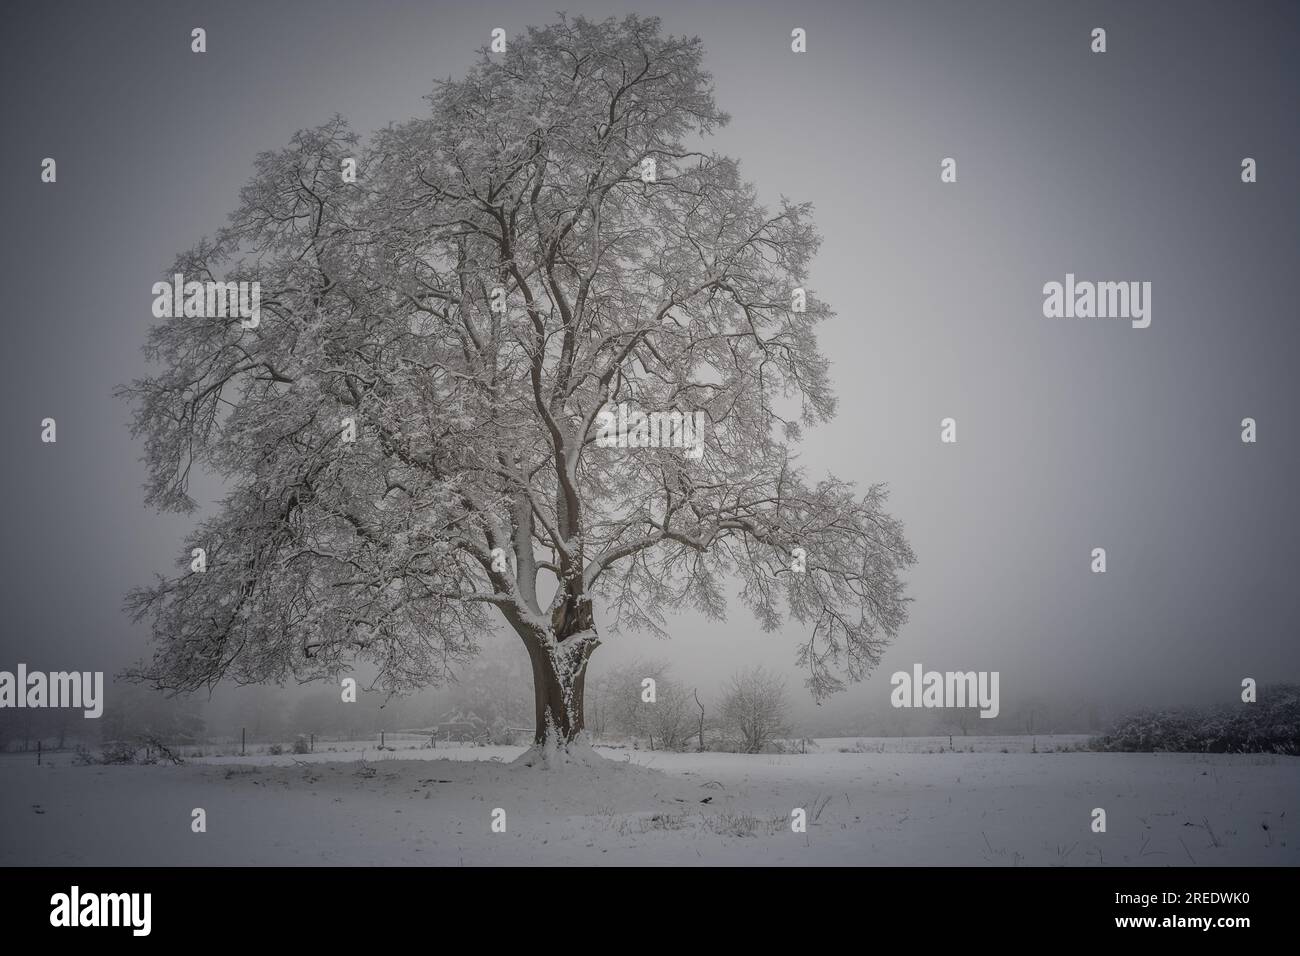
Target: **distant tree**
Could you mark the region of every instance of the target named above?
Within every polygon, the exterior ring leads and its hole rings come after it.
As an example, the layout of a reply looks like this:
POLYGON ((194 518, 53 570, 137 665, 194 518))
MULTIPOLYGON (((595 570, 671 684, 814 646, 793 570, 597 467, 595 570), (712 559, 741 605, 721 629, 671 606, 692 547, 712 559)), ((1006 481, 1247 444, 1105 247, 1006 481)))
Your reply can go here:
POLYGON ((205 720, 196 701, 169 697, 146 688, 115 684, 108 690, 115 704, 96 722, 103 741, 127 741, 147 737, 174 744, 193 744, 201 740, 205 730, 205 720))
POLYGON ((490 651, 486 651, 458 673, 455 680, 437 695, 440 702, 453 710, 479 717, 495 741, 512 738, 511 730, 527 725, 532 716, 532 698, 527 692, 526 658, 509 655, 506 650, 519 651, 517 647, 509 649, 494 643, 490 651))
POLYGON ((706 721, 706 712, 704 706, 699 697, 698 689, 693 689, 692 694, 695 705, 698 710, 696 725, 697 749, 702 752, 706 749, 705 733, 706 721))
POLYGON ((339 692, 331 688, 320 688, 307 693, 297 701, 293 708, 290 723, 292 731, 296 734, 303 733, 322 735, 345 733, 348 729, 348 719, 352 717, 352 709, 339 706, 340 700, 339 692))
POLYGON ((972 728, 979 726, 981 720, 979 707, 959 707, 946 709, 942 713, 941 726, 950 732, 955 729, 960 731, 962 736, 967 736, 972 728))
POLYGON ((723 728, 744 753, 758 753, 784 735, 789 732, 789 704, 782 679, 759 666, 736 673, 724 688, 721 697, 721 720, 723 728))
POLYGON ((261 324, 245 329, 238 317, 183 315, 154 326, 145 352, 164 369, 121 390, 135 404, 134 433, 144 439, 148 503, 181 512, 195 508, 188 482, 196 467, 217 472, 232 490, 186 544, 181 574, 132 593, 129 608, 152 623, 157 652, 133 674, 160 687, 185 692, 228 678, 243 683, 336 678, 359 659, 377 664, 379 685, 398 692, 444 682, 495 622, 515 632, 529 654, 534 685, 535 761, 563 760, 583 729, 586 664, 599 643, 592 598, 605 600, 612 628, 662 633, 665 611, 688 606, 721 617, 726 575, 739 577, 742 598, 768 631, 790 617, 808 629, 796 656, 819 697, 869 673, 907 617, 901 573, 915 558, 879 484, 862 493, 835 477, 808 482, 791 452, 805 428, 832 417, 836 404, 813 330, 833 312, 809 290, 809 265, 820 241, 807 203, 764 208, 732 159, 697 148, 727 117, 715 103, 700 41, 663 35, 655 18, 567 19, 512 39, 504 56, 485 54, 464 80, 436 83, 429 115, 379 131, 367 145, 339 118, 294 136, 288 149, 262 154, 227 227, 179 257, 169 272, 195 280, 260 282, 261 324), (698 447, 611 448, 597 442, 614 409, 629 402, 638 413, 677 414, 676 437, 684 444, 683 416, 704 415, 698 447), (194 547, 207 549, 206 572, 188 571, 194 547), (355 182, 339 174, 347 158, 356 160, 355 182))
POLYGON ((1015 711, 1015 719, 1023 733, 1033 735, 1048 733, 1052 732, 1052 719, 1054 715, 1054 711, 1051 705, 1041 697, 1031 695, 1026 697, 1020 702, 1015 711))
POLYGON ((633 737, 642 732, 640 709, 641 682, 645 677, 659 681, 665 678, 668 664, 661 660, 635 660, 620 665, 610 666, 589 678, 585 697, 586 721, 597 735, 618 735, 633 737))
POLYGON ((690 692, 674 679, 666 662, 638 660, 609 670, 591 681, 587 702, 589 725, 599 733, 608 733, 643 739, 653 748, 676 750, 683 749, 692 726, 689 713, 690 692), (647 679, 655 680, 653 702, 645 700, 646 688, 643 682, 647 679))

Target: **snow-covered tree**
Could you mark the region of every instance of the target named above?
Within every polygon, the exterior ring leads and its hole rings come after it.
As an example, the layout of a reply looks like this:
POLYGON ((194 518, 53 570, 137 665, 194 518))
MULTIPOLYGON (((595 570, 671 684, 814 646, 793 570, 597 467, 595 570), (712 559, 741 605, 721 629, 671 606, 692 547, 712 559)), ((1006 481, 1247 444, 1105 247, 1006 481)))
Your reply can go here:
POLYGON ((689 607, 720 617, 729 575, 765 630, 792 618, 804 627, 797 655, 817 696, 867 674, 907 616, 901 573, 914 558, 879 484, 862 493, 833 476, 810 483, 791 455, 805 428, 833 415, 835 403, 813 329, 833 313, 807 286, 818 237, 806 203, 764 208, 732 159, 703 150, 705 137, 728 119, 715 103, 699 40, 665 36, 655 18, 567 19, 512 39, 505 55, 486 52, 463 80, 436 83, 428 116, 382 129, 365 143, 339 118, 295 135, 286 149, 261 155, 228 225, 175 261, 187 281, 259 281, 262 313, 255 329, 235 318, 183 315, 154 326, 145 351, 163 370, 121 390, 135 403, 134 433, 144 439, 148 502, 163 509, 194 509, 188 482, 196 467, 222 476, 231 490, 186 546, 183 573, 131 594, 129 607, 152 622, 157 651, 136 676, 179 692, 227 679, 244 682, 337 678, 359 659, 377 664, 379 685, 398 691, 437 683, 471 655, 494 619, 517 633, 532 661, 538 753, 567 755, 582 730, 585 665, 599 643, 593 597, 603 601, 602 630, 663 631, 665 610, 689 607), (679 413, 662 445, 683 445, 682 415, 705 422, 698 448, 604 446, 602 412, 679 413), (206 571, 191 571, 189 554, 206 548, 206 571))
POLYGON ((744 753, 759 753, 789 731, 789 704, 783 680, 761 667, 751 667, 734 674, 722 691, 721 716, 722 726, 733 747, 744 753))

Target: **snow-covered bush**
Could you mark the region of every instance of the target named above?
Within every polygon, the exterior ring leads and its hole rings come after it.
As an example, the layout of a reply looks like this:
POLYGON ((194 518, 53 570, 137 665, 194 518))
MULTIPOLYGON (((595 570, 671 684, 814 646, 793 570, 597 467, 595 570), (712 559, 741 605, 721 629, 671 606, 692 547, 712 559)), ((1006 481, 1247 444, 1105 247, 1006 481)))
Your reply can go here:
POLYGON ((1139 712, 1120 718, 1109 732, 1093 741, 1094 749, 1117 751, 1229 753, 1267 753, 1300 754, 1300 684, 1279 684, 1261 687, 1256 702, 1202 709, 1177 709, 1139 712))
POLYGON ((138 748, 134 744, 123 741, 110 741, 103 744, 99 762, 106 765, 121 764, 132 764, 136 762, 138 748))

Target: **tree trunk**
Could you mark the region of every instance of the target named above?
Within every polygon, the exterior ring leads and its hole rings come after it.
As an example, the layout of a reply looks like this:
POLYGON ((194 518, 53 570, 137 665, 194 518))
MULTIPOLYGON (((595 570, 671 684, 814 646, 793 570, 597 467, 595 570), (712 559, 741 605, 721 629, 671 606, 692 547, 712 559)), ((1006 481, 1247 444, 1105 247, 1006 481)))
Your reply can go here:
POLYGON ((600 642, 594 628, 590 601, 583 599, 569 599, 556 608, 552 616, 552 630, 543 636, 524 639, 532 666, 535 702, 535 727, 534 750, 542 754, 547 764, 555 754, 565 752, 581 736, 584 729, 584 696, 587 661, 600 642))
POLYGON ((542 746, 553 743, 565 746, 580 735, 584 728, 584 698, 586 663, 596 643, 590 640, 572 654, 561 643, 553 650, 546 646, 530 646, 530 655, 533 673, 535 704, 535 745, 542 746))

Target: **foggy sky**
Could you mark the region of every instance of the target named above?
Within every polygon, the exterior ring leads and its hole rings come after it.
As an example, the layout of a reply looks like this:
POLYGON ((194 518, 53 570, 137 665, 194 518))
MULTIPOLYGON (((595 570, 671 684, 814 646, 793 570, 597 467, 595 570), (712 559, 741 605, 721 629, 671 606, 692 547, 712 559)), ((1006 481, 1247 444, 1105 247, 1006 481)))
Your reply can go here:
MULTIPOLYGON (((566 3, 569 14, 660 14, 668 32, 702 36, 720 105, 734 117, 712 146, 737 158, 766 201, 812 200, 825 239, 810 284, 839 314, 820 331, 841 402, 839 417, 804 441, 803 463, 864 484, 885 480, 920 562, 908 575, 912 618, 872 679, 846 693, 839 706, 885 703, 890 673, 921 661, 927 668, 1000 670, 1003 712, 1025 695, 1089 695, 1130 704, 1234 698, 1241 678, 1300 679, 1295 628, 1300 527, 1296 504, 1297 314, 1292 282, 1300 249, 1296 106, 1300 16, 1294 3, 954 3, 566 3), (1042 285, 1065 278, 1151 281, 1153 324, 1043 318, 1042 285), (1109 52, 1089 53, 1089 30, 1107 28, 1109 52), (1091 548, 1107 548, 1108 574, 1089 573, 1091 548), (792 27, 808 30, 809 53, 789 53, 792 27), (940 444, 939 421, 957 419, 958 444, 940 444), (1241 444, 1240 420, 1258 420, 1259 443, 1241 444), (958 183, 939 183, 942 158, 957 159, 958 183), (1240 183, 1240 160, 1258 160, 1259 182, 1240 183)), ((3 404, 10 428, 0 499, 5 503, 0 668, 117 670, 146 652, 146 629, 121 613, 124 592, 174 568, 184 533, 200 516, 160 516, 142 507, 144 470, 113 387, 150 372, 139 350, 152 319, 150 289, 177 253, 224 224, 257 154, 340 112, 361 133, 420 114, 433 77, 461 76, 496 25, 512 34, 553 20, 556 3, 314 2, 169 3, 10 3, 0 44, 6 147, 0 154, 5 215, 3 404), (41 445, 39 421, 57 418, 58 444, 41 445), (58 159, 58 184, 40 183, 40 160, 58 159), (208 53, 190 53, 192 27, 208 30, 208 53)), ((780 668, 806 702, 792 659, 800 631, 765 635, 736 601, 725 623, 678 615, 671 642, 633 634, 606 638, 592 669, 640 655, 666 658, 689 681, 710 687, 747 662, 780 668)))

